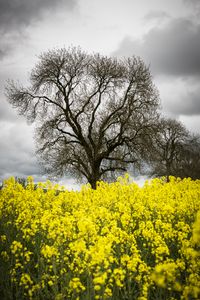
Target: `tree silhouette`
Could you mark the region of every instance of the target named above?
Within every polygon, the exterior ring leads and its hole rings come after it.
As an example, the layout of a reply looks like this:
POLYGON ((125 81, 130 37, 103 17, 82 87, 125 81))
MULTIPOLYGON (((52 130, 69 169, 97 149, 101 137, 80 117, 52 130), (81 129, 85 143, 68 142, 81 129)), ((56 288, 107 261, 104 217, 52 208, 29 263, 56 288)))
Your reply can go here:
POLYGON ((200 174, 198 170, 199 168, 200 158, 199 153, 200 147, 199 136, 192 136, 182 123, 176 120, 172 119, 161 118, 158 123, 157 129, 156 129, 154 137, 154 143, 152 143, 152 147, 150 152, 150 174, 156 176, 166 176, 168 179, 170 175, 183 178, 186 177, 191 177, 196 180, 200 174))
POLYGON ((89 54, 78 48, 71 48, 54 50, 41 54, 38 64, 32 71, 30 78, 30 87, 26 88, 12 82, 8 83, 7 90, 8 101, 18 110, 20 114, 25 115, 30 122, 36 122, 36 141, 37 149, 46 172, 55 176, 60 176, 67 174, 81 178, 85 177, 92 187, 96 189, 96 182, 103 178, 108 178, 114 174, 126 171, 128 166, 132 164, 139 166, 151 140, 151 130, 157 119, 157 110, 159 103, 158 93, 152 82, 152 78, 149 70, 140 58, 134 57, 121 60, 112 57, 102 56, 98 54, 89 54))

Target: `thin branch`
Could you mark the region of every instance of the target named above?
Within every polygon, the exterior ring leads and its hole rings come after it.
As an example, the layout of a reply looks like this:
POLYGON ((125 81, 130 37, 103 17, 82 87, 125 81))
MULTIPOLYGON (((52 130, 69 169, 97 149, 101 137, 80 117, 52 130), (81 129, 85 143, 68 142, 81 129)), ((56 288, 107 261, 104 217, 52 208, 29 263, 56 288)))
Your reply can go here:
POLYGON ((107 172, 113 172, 117 170, 124 171, 124 172, 128 170, 127 169, 123 167, 119 167, 115 166, 116 167, 109 167, 105 169, 101 169, 100 173, 100 177, 101 176, 107 172))

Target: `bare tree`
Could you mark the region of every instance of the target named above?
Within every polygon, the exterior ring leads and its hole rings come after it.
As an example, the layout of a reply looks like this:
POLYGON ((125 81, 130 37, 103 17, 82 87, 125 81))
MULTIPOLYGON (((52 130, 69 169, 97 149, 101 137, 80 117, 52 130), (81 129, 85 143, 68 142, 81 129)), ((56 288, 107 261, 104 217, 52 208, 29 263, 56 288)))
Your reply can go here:
POLYGON ((189 137, 189 133, 183 125, 183 124, 176 120, 172 119, 168 119, 162 118, 159 122, 155 132, 154 141, 153 146, 150 152, 150 163, 151 175, 160 176, 166 176, 168 180, 170 175, 176 176, 180 176, 180 163, 182 160, 182 155, 187 141, 189 137))
POLYGON ((47 173, 59 176, 67 173, 81 178, 85 177, 92 187, 96 189, 96 182, 106 176, 110 176, 114 171, 125 172, 129 164, 139 164, 141 158, 147 149, 147 142, 150 138, 150 131, 157 117, 157 109, 159 104, 158 93, 152 82, 152 78, 149 70, 140 58, 133 57, 121 60, 95 54, 91 55, 86 53, 79 48, 71 48, 48 51, 40 56, 39 62, 32 71, 30 79, 30 87, 25 88, 10 82, 7 87, 7 94, 8 100, 21 114, 26 116, 29 121, 37 121, 36 140, 38 151, 44 164, 47 173))
POLYGON ((189 135, 189 136, 185 141, 182 148, 182 151, 180 152, 179 159, 177 162, 177 176, 181 177, 182 178, 189 177, 193 179, 193 180, 200 179, 200 136, 198 135, 189 135))

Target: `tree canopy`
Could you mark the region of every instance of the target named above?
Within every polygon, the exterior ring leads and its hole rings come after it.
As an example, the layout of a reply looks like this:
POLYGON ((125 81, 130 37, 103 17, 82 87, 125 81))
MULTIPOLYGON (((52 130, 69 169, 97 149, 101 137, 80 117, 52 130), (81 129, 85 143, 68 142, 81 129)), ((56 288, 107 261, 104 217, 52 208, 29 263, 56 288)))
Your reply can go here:
POLYGON ((170 176, 174 176, 182 178, 189 177, 196 179, 200 178, 200 136, 191 134, 181 122, 177 120, 168 118, 161 118, 158 121, 158 125, 154 134, 154 141, 151 148, 149 158, 150 174, 157 177, 164 176, 168 178, 170 176))
POLYGON ((94 189, 98 180, 109 177, 118 172, 125 172, 130 164, 139 166, 143 157, 148 150, 148 146, 151 141, 151 132, 156 123, 158 116, 157 110, 159 105, 159 98, 157 90, 152 81, 152 77, 149 69, 140 58, 134 56, 129 58, 119 59, 98 54, 89 54, 76 47, 66 48, 44 52, 39 58, 39 62, 31 72, 29 87, 24 87, 11 81, 7 87, 7 96, 10 103, 18 110, 20 114, 25 115, 30 122, 36 122, 36 138, 37 152, 40 156, 47 173, 57 176, 68 174, 81 178, 85 177, 94 189))

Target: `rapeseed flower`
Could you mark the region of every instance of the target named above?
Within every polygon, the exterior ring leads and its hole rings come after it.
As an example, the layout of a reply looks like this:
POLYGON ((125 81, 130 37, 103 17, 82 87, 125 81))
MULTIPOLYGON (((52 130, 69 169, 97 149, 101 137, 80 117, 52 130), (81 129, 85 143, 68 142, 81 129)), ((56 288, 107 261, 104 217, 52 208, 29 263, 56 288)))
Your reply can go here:
POLYGON ((160 299, 171 300, 180 299, 184 300, 200 299, 200 181, 170 177, 170 181, 166 182, 165 178, 151 180, 146 182, 142 188, 131 182, 127 174, 114 183, 99 182, 95 191, 87 185, 82 187, 81 192, 67 191, 57 185, 53 185, 50 181, 38 184, 36 189, 32 178, 28 178, 28 186, 24 188, 12 178, 5 181, 4 186, 0 193, 0 256, 2 271, 0 275, 0 291, 5 299, 11 299, 13 294, 16 300, 62 300, 71 299, 90 300, 97 299, 118 300, 122 299, 133 300, 149 300, 160 299))

